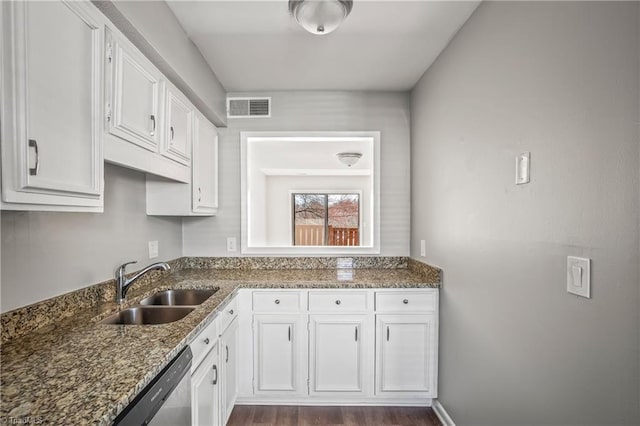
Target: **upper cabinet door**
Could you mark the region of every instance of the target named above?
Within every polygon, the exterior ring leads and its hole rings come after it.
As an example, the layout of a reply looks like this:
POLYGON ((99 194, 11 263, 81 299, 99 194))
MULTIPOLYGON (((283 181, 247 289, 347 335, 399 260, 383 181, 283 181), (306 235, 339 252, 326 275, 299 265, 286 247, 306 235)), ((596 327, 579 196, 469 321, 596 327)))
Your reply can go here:
POLYGON ((193 159, 192 163, 193 173, 192 188, 193 212, 200 213, 215 213, 218 206, 218 132, 215 126, 202 116, 197 113, 195 120, 193 144, 193 159))
POLYGON ((192 133, 194 109, 188 100, 176 89, 171 85, 167 83, 165 111, 166 115, 164 141, 162 145, 161 153, 165 156, 185 165, 189 165, 191 158, 192 133))
POLYGON ((114 38, 111 32, 107 29, 107 59, 112 66, 107 68, 111 75, 111 101, 107 108, 112 111, 107 111, 108 127, 111 134, 122 138, 151 151, 158 152, 160 137, 160 110, 161 80, 160 75, 153 65, 137 51, 114 38))
MULTIPOLYGON (((3 202, 65 206, 101 207, 102 203, 102 182, 103 168, 101 123, 103 94, 102 85, 104 22, 95 8, 87 2, 7 2, 3 4, 3 65, 2 134, 3 202)), ((4 204, 2 208, 15 208, 4 204)))

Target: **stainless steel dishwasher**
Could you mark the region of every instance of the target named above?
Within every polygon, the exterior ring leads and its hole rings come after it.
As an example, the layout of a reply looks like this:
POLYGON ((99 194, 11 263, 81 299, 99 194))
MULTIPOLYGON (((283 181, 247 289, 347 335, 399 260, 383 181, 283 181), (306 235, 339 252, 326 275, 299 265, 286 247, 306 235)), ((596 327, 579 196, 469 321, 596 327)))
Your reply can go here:
POLYGON ((114 425, 133 426, 147 425, 160 426, 191 426, 191 380, 190 369, 193 357, 190 347, 187 347, 176 356, 115 420, 114 425))

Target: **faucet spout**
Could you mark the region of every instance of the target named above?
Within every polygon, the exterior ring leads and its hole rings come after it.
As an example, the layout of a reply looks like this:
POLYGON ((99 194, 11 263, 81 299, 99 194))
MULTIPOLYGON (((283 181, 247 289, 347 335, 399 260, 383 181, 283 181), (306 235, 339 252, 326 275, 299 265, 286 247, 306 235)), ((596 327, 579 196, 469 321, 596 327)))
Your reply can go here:
POLYGON ((160 262, 152 264, 148 266, 129 279, 126 278, 126 265, 137 263, 135 260, 121 265, 116 272, 116 303, 123 303, 125 300, 126 294, 130 287, 134 283, 145 274, 153 270, 170 271, 170 266, 165 262, 160 262))

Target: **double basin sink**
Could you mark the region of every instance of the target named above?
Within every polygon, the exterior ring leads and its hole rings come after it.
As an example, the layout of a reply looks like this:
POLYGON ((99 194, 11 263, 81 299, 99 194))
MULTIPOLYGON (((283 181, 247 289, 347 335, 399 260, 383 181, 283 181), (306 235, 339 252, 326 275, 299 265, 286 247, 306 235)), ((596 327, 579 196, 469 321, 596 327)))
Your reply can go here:
POLYGON ((209 290, 185 289, 168 290, 157 293, 140 301, 140 306, 135 306, 118 312, 100 321, 101 324, 124 325, 156 325, 170 323, 182 319, 219 290, 219 288, 209 290))

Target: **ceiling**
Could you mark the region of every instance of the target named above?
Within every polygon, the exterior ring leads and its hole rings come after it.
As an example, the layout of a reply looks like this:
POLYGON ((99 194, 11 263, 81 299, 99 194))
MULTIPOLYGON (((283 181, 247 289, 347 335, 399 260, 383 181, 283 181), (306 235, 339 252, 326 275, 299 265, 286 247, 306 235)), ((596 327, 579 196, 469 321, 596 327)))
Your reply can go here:
POLYGON ((411 89, 477 7, 480 1, 449 1, 355 0, 351 14, 336 32, 323 36, 315 36, 302 29, 288 13, 287 0, 226 0, 188 1, 168 0, 168 4, 189 36, 198 47, 227 92, 291 90, 333 90, 402 91, 411 89))

